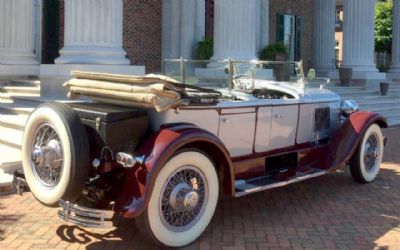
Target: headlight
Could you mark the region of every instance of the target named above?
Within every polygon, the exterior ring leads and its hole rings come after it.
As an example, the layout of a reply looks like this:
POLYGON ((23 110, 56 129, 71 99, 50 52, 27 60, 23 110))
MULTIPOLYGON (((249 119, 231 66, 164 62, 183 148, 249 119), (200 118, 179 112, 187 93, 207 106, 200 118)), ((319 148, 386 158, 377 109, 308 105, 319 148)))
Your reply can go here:
POLYGON ((345 117, 349 117, 352 113, 359 111, 359 106, 356 101, 352 100, 345 100, 343 101, 342 102, 340 108, 341 115, 345 117))

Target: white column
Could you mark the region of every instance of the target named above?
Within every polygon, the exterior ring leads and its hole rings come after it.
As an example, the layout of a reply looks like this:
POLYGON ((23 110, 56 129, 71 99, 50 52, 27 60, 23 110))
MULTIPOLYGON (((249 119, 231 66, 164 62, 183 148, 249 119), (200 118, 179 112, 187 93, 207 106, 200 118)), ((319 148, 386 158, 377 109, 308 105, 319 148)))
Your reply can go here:
POLYGON ((163 0, 163 6, 162 15, 163 19, 162 30, 162 50, 163 58, 168 59, 184 57, 189 59, 193 58, 196 45, 196 43, 203 39, 205 35, 205 0, 163 0))
POLYGON ((229 58, 236 59, 242 59, 247 60, 256 58, 256 43, 257 45, 256 36, 257 33, 256 28, 256 6, 257 0, 250 0, 246 1, 240 0, 215 0, 215 20, 214 27, 215 31, 214 40, 214 54, 213 59, 220 60, 229 58))
POLYGON ((314 14, 313 41, 314 50, 313 59, 313 63, 316 70, 320 73, 327 73, 333 71, 333 68, 335 56, 335 18, 336 0, 314 0, 314 14))
POLYGON ((393 31, 392 50, 392 65, 390 71, 390 73, 400 73, 400 0, 394 0, 393 3, 394 4, 393 9, 393 16, 394 14, 393 21, 393 31))
POLYGON ((171 17, 172 0, 163 0, 162 3, 162 59, 166 59, 170 58, 171 48, 171 38, 170 34, 171 30, 170 29, 171 25, 171 21, 172 15, 171 17))
POLYGON ((195 40, 196 42, 200 41, 205 38, 205 14, 206 16, 205 9, 206 9, 205 0, 195 0, 196 2, 195 9, 196 7, 195 28, 195 40))
POLYGON ((181 0, 172 0, 171 6, 170 37, 170 58, 176 58, 180 57, 180 35, 181 5, 181 0))
POLYGON ((194 0, 189 1, 185 0, 182 0, 181 5, 181 21, 180 25, 181 29, 181 34, 180 38, 181 42, 180 51, 180 56, 184 58, 192 58, 193 53, 195 44, 195 36, 196 14, 196 4, 194 0))
POLYGON ((0 0, 0 64, 13 65, 26 65, 39 64, 35 59, 34 50, 34 36, 33 32, 34 26, 34 4, 33 0, 0 0))
POLYGON ((57 64, 94 64, 117 65, 130 64, 130 62, 126 57, 126 53, 123 49, 123 4, 122 0, 65 0, 65 20, 64 43, 64 47, 60 52, 61 56, 56 61, 57 64))
POLYGON ((269 0, 260 0, 260 49, 259 47, 260 50, 267 46, 269 43, 269 0))
POLYGON ((377 72, 376 66, 374 62, 374 20, 375 0, 346 0, 344 3, 344 19, 343 40, 344 38, 343 47, 343 67, 353 68, 353 71, 364 72, 377 72))

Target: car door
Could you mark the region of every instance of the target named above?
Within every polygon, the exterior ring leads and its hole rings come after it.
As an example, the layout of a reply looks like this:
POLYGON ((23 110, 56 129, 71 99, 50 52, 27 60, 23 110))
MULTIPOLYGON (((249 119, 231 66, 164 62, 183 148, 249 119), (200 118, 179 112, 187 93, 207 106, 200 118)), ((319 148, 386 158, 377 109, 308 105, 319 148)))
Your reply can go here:
POLYGON ((272 105, 272 101, 268 100, 266 100, 264 104, 266 106, 262 106, 258 108, 257 117, 256 135, 255 140, 255 152, 258 153, 266 152, 268 151, 270 147, 272 116, 272 112, 273 108, 272 105))
POLYGON ((255 132, 256 114, 256 107, 251 107, 249 108, 230 108, 222 109, 220 116, 219 137, 226 147, 232 157, 244 156, 249 155, 253 153, 253 148, 255 132))
POLYGON ((298 120, 299 110, 299 106, 297 100, 274 100, 271 117, 271 132, 269 146, 269 150, 273 150, 292 146, 296 144, 296 135, 298 120))

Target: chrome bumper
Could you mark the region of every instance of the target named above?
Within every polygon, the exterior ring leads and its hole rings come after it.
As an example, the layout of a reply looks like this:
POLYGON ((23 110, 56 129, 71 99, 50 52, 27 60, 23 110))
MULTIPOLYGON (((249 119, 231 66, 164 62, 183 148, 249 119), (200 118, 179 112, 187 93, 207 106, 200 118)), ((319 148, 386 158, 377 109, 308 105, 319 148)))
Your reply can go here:
POLYGON ((111 211, 94 209, 78 206, 67 201, 60 200, 59 204, 61 208, 58 212, 58 216, 65 221, 80 226, 91 228, 109 228, 113 227, 112 219, 115 212, 111 211))

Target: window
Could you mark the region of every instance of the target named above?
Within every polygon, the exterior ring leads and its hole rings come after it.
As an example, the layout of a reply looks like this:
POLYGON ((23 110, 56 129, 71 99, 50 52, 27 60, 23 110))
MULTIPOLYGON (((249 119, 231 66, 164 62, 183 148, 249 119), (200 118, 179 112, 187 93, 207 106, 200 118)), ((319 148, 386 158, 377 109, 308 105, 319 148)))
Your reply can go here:
POLYGON ((336 27, 340 27, 341 26, 343 22, 342 17, 342 11, 341 9, 337 9, 336 12, 336 17, 335 19, 336 27))
POLYGON ((301 58, 301 17, 290 15, 284 15, 278 14, 277 31, 277 42, 283 42, 287 47, 289 52, 288 59, 291 61, 299 61, 301 58))

